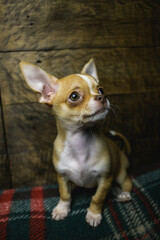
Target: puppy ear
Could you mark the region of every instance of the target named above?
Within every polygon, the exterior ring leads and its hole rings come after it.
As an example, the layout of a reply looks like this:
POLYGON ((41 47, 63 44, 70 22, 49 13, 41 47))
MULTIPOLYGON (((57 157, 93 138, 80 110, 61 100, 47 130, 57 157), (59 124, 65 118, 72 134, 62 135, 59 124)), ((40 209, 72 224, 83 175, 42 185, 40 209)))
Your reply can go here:
POLYGON ((96 66, 93 58, 91 58, 89 62, 86 64, 85 65, 83 68, 81 72, 82 74, 86 74, 90 75, 95 78, 95 79, 97 82, 98 84, 99 82, 96 66))
POLYGON ((39 67, 29 63, 23 62, 21 62, 20 65, 21 70, 26 81, 30 88, 36 92, 39 93, 39 102, 44 103, 48 103, 46 104, 52 105, 52 100, 54 96, 57 91, 58 87, 58 79, 55 77, 47 73, 39 67))

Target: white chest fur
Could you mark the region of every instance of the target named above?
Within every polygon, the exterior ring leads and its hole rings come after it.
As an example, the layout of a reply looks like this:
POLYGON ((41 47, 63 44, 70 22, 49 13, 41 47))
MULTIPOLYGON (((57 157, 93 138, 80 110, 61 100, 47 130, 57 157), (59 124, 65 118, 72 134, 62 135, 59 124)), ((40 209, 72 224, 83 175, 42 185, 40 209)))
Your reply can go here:
POLYGON ((63 151, 60 156, 59 162, 57 167, 57 171, 64 175, 78 186, 91 187, 96 184, 97 180, 104 170, 105 169, 106 171, 107 165, 107 161, 103 158, 101 156, 101 148, 100 143, 96 137, 92 135, 92 132, 88 131, 75 133, 68 133, 67 136, 66 140, 64 144, 64 148, 63 151))

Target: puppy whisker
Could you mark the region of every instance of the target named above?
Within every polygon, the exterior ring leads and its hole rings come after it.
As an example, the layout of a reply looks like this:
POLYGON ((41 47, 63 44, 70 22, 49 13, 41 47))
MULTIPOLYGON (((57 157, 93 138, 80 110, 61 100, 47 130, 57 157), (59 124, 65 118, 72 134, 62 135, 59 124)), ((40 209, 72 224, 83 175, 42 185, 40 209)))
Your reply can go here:
POLYGON ((93 138, 93 134, 92 129, 90 126, 90 131, 93 138))
POLYGON ((115 117, 118 118, 118 116, 114 109, 112 109, 114 108, 110 106, 110 109, 115 117))

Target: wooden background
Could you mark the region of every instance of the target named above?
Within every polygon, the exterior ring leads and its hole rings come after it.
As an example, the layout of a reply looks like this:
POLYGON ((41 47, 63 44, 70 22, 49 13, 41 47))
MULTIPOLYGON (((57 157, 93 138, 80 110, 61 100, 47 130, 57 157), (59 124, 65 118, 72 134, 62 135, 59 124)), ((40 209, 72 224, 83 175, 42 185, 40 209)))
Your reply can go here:
POLYGON ((160 110, 160 1, 140 0, 75 0, 40 0, 34 1, 26 0, 2 1, 0 3, 0 188, 6 188, 49 184, 56 180, 52 163, 52 143, 56 133, 54 117, 50 109, 45 105, 39 104, 35 95, 26 85, 19 68, 19 61, 27 61, 38 65, 50 73, 58 77, 73 73, 78 73, 86 62, 93 56, 96 61, 99 75, 109 99, 114 106, 117 116, 111 113, 106 122, 106 129, 116 129, 126 135, 130 141, 132 146, 131 169, 138 169, 144 165, 159 161, 160 150, 160 110))

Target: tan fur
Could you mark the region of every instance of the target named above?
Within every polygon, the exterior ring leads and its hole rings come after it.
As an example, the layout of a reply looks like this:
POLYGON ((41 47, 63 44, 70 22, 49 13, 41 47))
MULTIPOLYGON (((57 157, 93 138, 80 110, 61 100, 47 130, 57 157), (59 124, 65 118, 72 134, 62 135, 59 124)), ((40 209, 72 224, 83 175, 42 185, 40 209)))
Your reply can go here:
MULTIPOLYGON (((74 74, 75 75, 70 75, 64 78, 60 79, 59 80, 58 87, 58 91, 54 98, 53 97, 52 103, 54 106, 53 111, 54 109, 55 115, 58 114, 58 117, 61 118, 65 118, 71 120, 71 117, 76 115, 80 115, 83 114, 85 108, 86 110, 87 108, 88 102, 90 99, 91 95, 89 91, 89 88, 86 82, 84 81, 78 76, 74 74), (73 91, 75 91, 78 90, 83 93, 83 96, 85 96, 85 101, 84 101, 79 104, 73 105, 66 102, 66 100, 73 91), (69 109, 70 109, 70 111, 66 111, 69 109), (71 110, 74 108, 74 111, 71 110)), ((95 83, 93 82, 92 86, 94 90, 94 92, 98 94, 97 87, 95 83)))
POLYGON ((57 179, 59 186, 59 190, 60 196, 63 201, 67 201, 71 200, 71 190, 68 184, 67 183, 67 182, 64 176, 63 176, 59 174, 57 174, 57 179))
POLYGON ((122 184, 122 191, 125 192, 131 192, 132 188, 132 181, 131 180, 127 175, 126 178, 125 178, 123 183, 122 184))
POLYGON ((105 176, 101 178, 98 185, 97 190, 95 194, 92 198, 92 200, 88 210, 95 214, 97 214, 101 213, 104 201, 106 197, 106 196, 110 189, 112 185, 113 177, 112 175, 108 176, 105 176))
POLYGON ((111 187, 114 179, 121 187, 122 191, 118 196, 119 201, 127 201, 131 199, 130 195, 132 183, 127 174, 127 169, 129 164, 126 156, 117 146, 114 142, 104 136, 102 124, 102 120, 107 116, 110 104, 98 87, 99 82, 94 62, 92 59, 85 66, 81 74, 73 74, 58 80, 56 77, 52 76, 41 69, 31 64, 25 63, 21 63, 21 69, 26 81, 32 89, 40 94, 40 102, 46 103, 52 105, 55 114, 58 133, 54 143, 53 158, 53 163, 57 173, 57 178, 59 186, 60 200, 57 206, 53 210, 52 215, 53 219, 58 220, 62 219, 67 216, 70 210, 71 194, 71 184, 86 187, 97 187, 96 193, 93 197, 87 212, 86 221, 92 226, 96 227, 101 221, 101 214, 104 201, 111 187), (71 94, 76 93, 80 97, 75 101, 71 101, 71 94))

